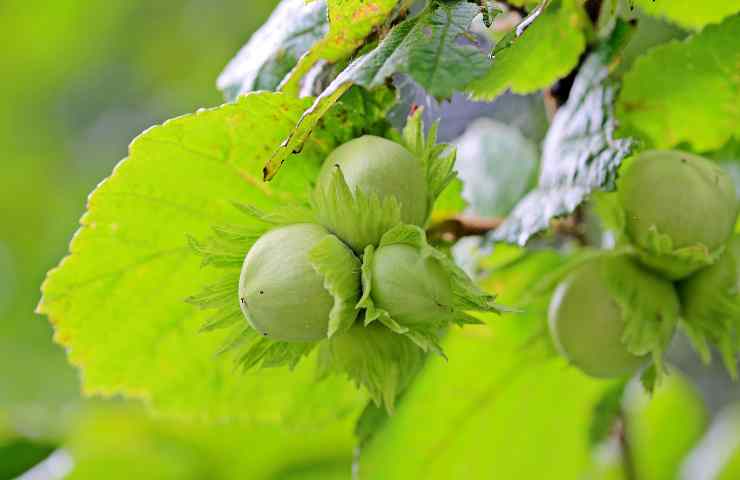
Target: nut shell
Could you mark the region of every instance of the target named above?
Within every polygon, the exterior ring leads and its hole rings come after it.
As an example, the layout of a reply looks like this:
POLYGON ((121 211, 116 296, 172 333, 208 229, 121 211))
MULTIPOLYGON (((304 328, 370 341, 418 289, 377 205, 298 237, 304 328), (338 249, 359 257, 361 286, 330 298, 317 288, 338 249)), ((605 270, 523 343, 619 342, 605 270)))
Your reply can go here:
POLYGON ((697 246, 706 249, 707 254, 716 253, 732 235, 737 217, 737 202, 735 188, 731 178, 721 167, 702 157, 679 151, 648 151, 642 153, 629 163, 621 174, 618 184, 618 197, 625 216, 625 232, 633 244, 644 250, 641 260, 648 266, 675 280, 686 276, 704 265, 699 264, 686 267, 671 261, 671 255, 652 255, 650 236, 657 232, 670 237, 673 250, 697 246))
MULTIPOLYGON (((625 258, 604 258, 592 261, 580 267, 563 280, 554 293, 549 306, 548 318, 551 335, 559 352, 574 365, 591 376, 608 378, 629 376, 648 360, 648 356, 633 355, 622 340, 626 325, 623 310, 606 280, 619 266, 614 262, 631 262, 625 258)), ((633 282, 655 291, 656 301, 672 301, 678 311, 678 301, 671 285, 657 276, 637 268, 620 268, 619 271, 641 276, 633 282)))
POLYGON ((339 166, 352 193, 359 187, 369 194, 374 192, 381 200, 388 196, 394 196, 401 205, 401 218, 403 223, 424 226, 427 216, 427 190, 426 173, 419 159, 401 145, 385 138, 370 135, 366 135, 347 142, 333 151, 326 160, 319 175, 318 186, 324 186, 330 181, 332 170, 339 166))
POLYGON ((313 246, 330 234, 325 228, 315 224, 296 224, 271 230, 258 239, 246 256, 241 274, 239 286, 239 297, 241 308, 251 326, 262 335, 278 341, 316 341, 327 337, 329 314, 334 302, 333 296, 324 288, 324 280, 309 261, 308 254, 313 246))
POLYGON ((449 275, 435 258, 422 256, 418 249, 406 244, 393 244, 380 247, 374 254, 372 266, 372 297, 376 306, 388 312, 395 321, 404 326, 428 326, 448 317, 452 312, 453 295, 449 275))

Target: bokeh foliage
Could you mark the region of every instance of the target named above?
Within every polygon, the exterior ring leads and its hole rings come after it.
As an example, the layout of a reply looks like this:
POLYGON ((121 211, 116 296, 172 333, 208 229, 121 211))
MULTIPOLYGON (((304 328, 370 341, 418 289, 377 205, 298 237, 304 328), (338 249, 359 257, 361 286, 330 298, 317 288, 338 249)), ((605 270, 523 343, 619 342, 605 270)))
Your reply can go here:
MULTIPOLYGON (((339 139, 331 135, 332 128, 350 135, 361 121, 327 113, 313 138, 302 153, 291 158, 267 187, 259 182, 262 166, 311 102, 271 93, 252 94, 234 104, 182 117, 144 133, 132 146, 128 159, 92 198, 85 229, 72 243, 73 259, 49 280, 44 307, 57 325, 57 337, 80 372, 68 364, 63 349, 51 342, 51 326, 33 312, 43 274, 63 256, 88 192, 127 154, 126 142, 148 126, 223 101, 212 83, 225 63, 274 8, 276 1, 103 2, 98 0, 36 3, 9 0, 1 7, 0 32, 9 47, 1 62, 12 75, 3 77, 0 140, 5 149, 0 171, 6 185, 0 192, 0 348, 0 440, 10 449, 36 438, 28 451, 39 459, 60 443, 76 463, 71 478, 237 478, 278 479, 349 478, 355 442, 351 432, 367 397, 339 377, 314 385, 310 364, 294 372, 278 370, 250 377, 234 372, 229 360, 212 355, 223 338, 195 333, 202 320, 181 299, 195 291, 209 275, 186 250, 186 234, 203 235, 212 225, 238 219, 230 200, 246 200, 268 208, 276 198, 303 196, 321 159, 339 139), (132 396, 134 400, 87 401, 79 398, 80 376, 86 393, 132 396), (168 414, 152 417, 136 398, 168 414)), ((451 331, 443 343, 450 361, 434 358, 400 402, 396 417, 373 428, 355 459, 362 478, 448 478, 457 477, 576 478, 596 461, 587 435, 596 405, 609 384, 587 378, 554 357, 543 335, 544 304, 523 301, 530 286, 564 261, 557 253, 533 253, 497 244, 491 257, 484 260, 483 284, 524 313, 486 319, 486 326, 451 331)), ((627 132, 649 145, 715 150, 737 134, 735 40, 738 15, 711 26, 740 9, 736 0, 664 9, 665 2, 635 1, 649 13, 700 33, 688 41, 659 47, 628 66, 617 114, 627 132), (696 84, 707 85, 704 95, 694 96, 696 84), (690 128, 694 118, 703 118, 704 128, 690 128)), ((511 46, 498 52, 486 80, 469 87, 477 98, 494 98, 508 88, 521 94, 547 87, 573 69, 592 35, 580 1, 554 0, 550 9, 511 46)), ((628 414, 638 470, 649 478, 671 478, 706 426, 704 407, 690 386, 681 385, 647 403, 634 400, 628 414)), ((306 66, 322 59, 341 60, 383 25, 375 9, 368 10, 347 45, 338 45, 357 1, 333 1, 336 23, 306 66)), ((392 70, 405 72, 435 86, 421 64, 392 70)), ((469 82, 464 75, 439 90, 444 94, 469 82)), ((387 14, 394 2, 371 2, 387 14)), ((415 42, 422 43, 427 30, 421 29, 415 42)), ((678 28, 666 36, 685 36, 678 28)), ((725 163, 738 160, 731 152, 725 163)))

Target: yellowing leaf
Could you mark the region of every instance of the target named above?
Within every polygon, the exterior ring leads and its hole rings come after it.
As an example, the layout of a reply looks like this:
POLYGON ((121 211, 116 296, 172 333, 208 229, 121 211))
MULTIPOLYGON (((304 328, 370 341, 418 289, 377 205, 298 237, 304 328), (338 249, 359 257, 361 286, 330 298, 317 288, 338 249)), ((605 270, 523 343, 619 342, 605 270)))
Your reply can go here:
POLYGON ((329 30, 325 37, 314 45, 300 60, 283 85, 283 89, 286 93, 297 94, 300 88, 300 81, 318 61, 323 60, 333 63, 346 58, 362 45, 367 37, 378 27, 384 23, 399 0, 328 0, 329 20, 329 30))

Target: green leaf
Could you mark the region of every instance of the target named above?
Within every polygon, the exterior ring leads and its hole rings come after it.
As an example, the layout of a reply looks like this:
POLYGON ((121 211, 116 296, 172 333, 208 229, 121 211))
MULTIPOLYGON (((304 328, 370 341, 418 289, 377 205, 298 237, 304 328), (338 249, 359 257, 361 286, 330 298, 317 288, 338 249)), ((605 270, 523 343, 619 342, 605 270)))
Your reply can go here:
POLYGON ((283 471, 271 478, 271 480, 346 480, 351 473, 351 464, 347 463, 346 459, 337 460, 329 459, 326 462, 297 467, 292 467, 283 471))
POLYGON ((649 14, 667 19, 687 28, 698 29, 712 23, 718 23, 729 16, 740 11, 740 0, 703 0, 699 2, 688 0, 674 0, 670 1, 652 0, 633 0, 633 3, 649 14))
POLYGON ((449 97, 455 90, 460 90, 472 80, 485 73, 490 63, 484 54, 474 45, 460 45, 457 38, 466 33, 474 17, 480 13, 479 7, 465 1, 444 2, 434 1, 427 10, 395 27, 375 50, 355 61, 328 89, 337 89, 340 85, 350 82, 369 88, 380 86, 394 73, 402 72, 407 73, 432 95, 439 98, 449 97))
MULTIPOLYGON (((235 373, 231 362, 213 355, 229 333, 221 330, 204 334, 197 332, 206 315, 183 301, 206 284, 225 281, 223 269, 201 269, 200 259, 192 253, 186 237, 203 238, 209 234, 213 225, 260 225, 233 207, 233 202, 248 204, 267 212, 288 202, 306 202, 323 157, 340 141, 324 130, 318 130, 299 157, 268 186, 258 179, 266 156, 287 133, 311 100, 301 100, 277 93, 255 93, 241 97, 236 103, 180 117, 146 131, 132 143, 129 155, 90 197, 88 210, 71 245, 71 253, 45 280, 40 311, 48 315, 56 328, 55 339, 67 348, 70 362, 81 368, 85 393, 107 395, 121 394, 144 398, 157 409, 186 416, 243 418, 262 422, 321 423, 362 409, 363 399, 347 383, 334 377, 315 384, 313 362, 304 362, 293 371, 281 369, 244 374, 235 373)), ((350 121, 343 116, 326 121, 338 125, 350 121)))
MULTIPOLYGON (((271 226, 283 226, 298 223, 316 223, 315 213, 305 204, 297 204, 273 205, 271 211, 264 211, 250 204, 239 203, 235 202, 234 206, 247 215, 258 221, 271 226)), ((238 231, 233 232, 229 229, 240 228, 248 232, 250 231, 250 227, 228 226, 230 227, 214 227, 215 233, 229 240, 240 240, 239 236, 246 235, 238 231)))
POLYGON ((472 82, 468 88, 476 100, 492 100, 508 89, 517 94, 531 93, 546 87, 568 74, 578 63, 579 58, 586 45, 584 31, 586 20, 579 2, 572 0, 555 0, 541 11, 537 9, 495 47, 493 65, 486 75, 472 82))
POLYGON ((740 111, 737 107, 740 102, 740 78, 737 74, 737 66, 740 61, 740 51, 735 47, 740 34, 740 15, 734 15, 718 25, 711 25, 683 42, 673 41, 655 48, 637 60, 625 77, 617 108, 617 114, 624 133, 641 136, 649 146, 659 149, 666 149, 687 142, 697 151, 717 149, 732 137, 740 138, 740 111))
MULTIPOLYGON (((570 213, 596 188, 613 189, 617 170, 622 162, 633 150, 632 139, 615 139, 616 122, 613 112, 613 105, 619 87, 609 76, 609 65, 619 47, 607 42, 585 60, 575 80, 567 103, 558 110, 544 141, 542 164, 538 186, 520 201, 504 223, 494 233, 495 239, 524 245, 532 235, 547 228, 552 218, 570 213)), ((621 43, 624 38, 623 29, 628 28, 625 24, 619 24, 612 38, 621 43)))
POLYGON ((352 252, 338 237, 331 235, 315 245, 309 253, 309 260, 314 267, 324 278, 324 287, 334 296, 334 303, 329 316, 328 337, 344 332, 350 328, 354 322, 358 313, 355 306, 361 296, 359 280, 361 267, 361 262, 352 252))
POLYGON ((487 217, 505 217, 531 186, 539 161, 539 153, 534 143, 524 137, 519 129, 497 121, 488 119, 479 119, 471 124, 460 138, 456 141, 458 152, 456 166, 458 174, 463 181, 463 196, 477 215, 487 217))
POLYGON ((626 385, 626 381, 618 381, 605 391, 597 403, 594 408, 591 425, 589 431, 589 437, 591 445, 595 447, 607 440, 612 433, 617 422, 622 412, 622 402, 626 385))
POLYGON ((329 20, 329 30, 324 38, 313 45, 300 60, 281 87, 284 92, 294 95, 299 92, 301 79, 321 60, 333 63, 348 57, 363 44, 368 36, 377 28, 386 23, 399 2, 395 0, 327 0, 329 20))
POLYGON ((625 430, 626 438, 630 443, 637 478, 655 480, 671 480, 679 478, 697 478, 692 476, 683 476, 679 474, 686 456, 699 440, 707 425, 708 419, 708 412, 700 393, 687 379, 677 372, 671 372, 660 386, 651 394, 647 393, 638 382, 630 383, 625 393, 623 405, 625 417, 625 430))
POLYGON ((301 152, 313 131, 319 126, 338 135, 343 135, 344 142, 367 133, 375 133, 383 136, 384 132, 380 128, 385 126, 385 114, 395 100, 390 89, 382 88, 372 92, 368 92, 361 88, 350 88, 352 84, 347 84, 327 97, 320 97, 316 99, 311 107, 304 112, 279 147, 274 150, 271 157, 266 161, 263 170, 263 178, 270 181, 276 174, 289 155, 301 152), (375 129, 349 129, 346 124, 358 124, 367 126, 375 124, 381 126, 375 129), (324 117, 333 108, 341 108, 343 113, 337 112, 333 119, 324 117))
MULTIPOLYGON (((544 334, 544 305, 538 305, 521 314, 492 319, 488 326, 473 326, 451 331, 442 344, 450 359, 447 363, 435 355, 428 358, 426 366, 406 392, 391 421, 384 423, 360 452, 359 470, 361 478, 406 479, 494 478, 513 479, 545 478, 554 480, 578 478, 591 457, 587 432, 592 410, 608 383, 593 380, 566 366, 563 360, 554 358, 544 334), (557 448, 553 448, 552 432, 557 432, 557 448)), ((502 302, 517 304, 523 292, 539 277, 559 264, 558 256, 550 252, 541 252, 530 256, 515 267, 496 274, 486 282, 501 291, 502 302)))
POLYGON ((346 477, 350 473, 353 444, 352 426, 349 420, 330 426, 308 429, 283 429, 273 426, 253 426, 230 422, 221 422, 214 424, 153 417, 141 409, 127 406, 92 409, 78 418, 68 436, 65 449, 71 457, 74 467, 68 478, 75 480, 89 480, 103 478, 114 480, 124 480, 133 478, 167 480, 195 480, 199 479, 228 480, 235 479, 268 480, 293 478, 322 479, 321 475, 300 477, 298 473, 327 468, 332 465, 332 470, 343 468, 346 477))
POLYGON ((414 17, 395 26, 375 49, 353 61, 346 69, 339 74, 300 119, 295 130, 275 153, 266 167, 266 178, 270 179, 290 153, 300 148, 324 114, 352 85, 359 85, 369 90, 385 85, 386 79, 398 72, 405 72, 426 88, 429 93, 438 97, 447 97, 455 90, 463 87, 487 68, 488 60, 476 47, 457 45, 457 38, 466 31, 479 8, 463 0, 450 3, 433 2, 430 7, 414 17))
POLYGON ((462 89, 473 80, 484 74, 490 66, 490 62, 482 51, 474 45, 460 43, 460 37, 466 35, 472 21, 480 12, 480 7, 464 1, 444 2, 432 2, 430 9, 398 26, 377 50, 363 62, 363 66, 353 75, 353 81, 370 88, 383 82, 386 77, 398 72, 407 73, 431 95, 438 98, 445 98, 462 89), (379 49, 384 45, 395 48, 379 49))
POLYGON ((42 442, 21 438, 16 438, 4 439, 0 438, 0 478, 7 479, 21 478, 24 473, 41 462, 51 454, 55 450, 56 446, 50 443, 42 442))
POLYGON ((256 32, 224 69, 217 81, 218 88, 222 90, 227 101, 233 101, 241 94, 256 90, 275 90, 281 81, 297 63, 299 58, 316 42, 322 38, 328 30, 327 6, 325 0, 318 0, 308 3, 304 0, 282 0, 265 24, 256 32))
POLYGON ((619 78, 630 69, 636 60, 648 51, 662 44, 675 39, 680 40, 685 38, 692 33, 683 29, 674 24, 662 19, 648 15, 641 10, 630 12, 637 24, 634 34, 620 55, 621 59, 620 64, 615 70, 614 74, 619 78))

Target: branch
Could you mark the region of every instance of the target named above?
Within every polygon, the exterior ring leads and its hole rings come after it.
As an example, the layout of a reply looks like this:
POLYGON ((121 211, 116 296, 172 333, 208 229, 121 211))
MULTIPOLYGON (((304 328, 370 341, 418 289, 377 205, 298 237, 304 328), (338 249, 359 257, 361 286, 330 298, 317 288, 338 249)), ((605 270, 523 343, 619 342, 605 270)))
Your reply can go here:
MULTIPOLYGON (((463 214, 444 219, 431 225, 426 233, 430 240, 440 240, 446 242, 453 243, 464 237, 473 236, 484 236, 496 229, 504 222, 506 218, 489 218, 466 214, 463 214)), ((580 207, 571 215, 558 219, 552 219, 550 227, 555 234, 573 238, 582 245, 588 244, 586 235, 582 227, 582 215, 580 207)))
POLYGON ((633 450, 628 435, 628 428, 626 415, 624 411, 620 410, 617 434, 621 451, 622 465, 626 480, 638 480, 638 475, 633 450))
POLYGON ((454 217, 448 218, 430 226, 428 230, 428 237, 432 240, 441 240, 447 242, 453 243, 461 238, 469 236, 480 236, 485 235, 499 227, 503 222, 504 218, 487 218, 470 215, 459 215, 454 217))

